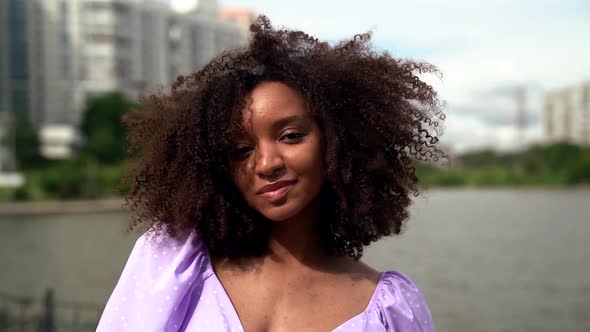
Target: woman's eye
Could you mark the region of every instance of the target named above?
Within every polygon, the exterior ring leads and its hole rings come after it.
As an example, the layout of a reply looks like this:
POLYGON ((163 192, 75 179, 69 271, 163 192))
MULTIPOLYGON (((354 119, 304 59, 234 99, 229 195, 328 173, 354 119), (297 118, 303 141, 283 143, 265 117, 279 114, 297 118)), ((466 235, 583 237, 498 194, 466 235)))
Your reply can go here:
POLYGON ((242 156, 249 151, 250 147, 242 147, 240 148, 235 149, 232 151, 232 155, 235 157, 239 157, 242 156))
MULTIPOLYGON (((238 148, 237 148, 232 151, 231 154, 234 158, 238 158, 243 157, 253 148, 246 146, 238 148)), ((290 141, 295 140, 297 140, 304 136, 305 136, 305 134, 297 132, 293 132, 282 136, 281 139, 285 139, 290 141)))
POLYGON ((303 133, 293 132, 291 133, 289 133, 283 136, 283 138, 286 138, 290 140, 298 139, 304 136, 304 134, 303 133))

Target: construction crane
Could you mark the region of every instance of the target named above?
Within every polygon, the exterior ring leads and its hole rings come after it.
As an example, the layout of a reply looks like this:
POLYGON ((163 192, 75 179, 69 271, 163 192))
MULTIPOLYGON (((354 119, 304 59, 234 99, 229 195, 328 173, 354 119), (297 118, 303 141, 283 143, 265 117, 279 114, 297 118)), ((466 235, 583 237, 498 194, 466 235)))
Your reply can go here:
POLYGON ((526 133, 528 125, 527 104, 527 90, 525 85, 519 85, 514 88, 514 94, 516 106, 516 116, 515 120, 517 132, 515 146, 527 145, 524 143, 526 139, 526 133))

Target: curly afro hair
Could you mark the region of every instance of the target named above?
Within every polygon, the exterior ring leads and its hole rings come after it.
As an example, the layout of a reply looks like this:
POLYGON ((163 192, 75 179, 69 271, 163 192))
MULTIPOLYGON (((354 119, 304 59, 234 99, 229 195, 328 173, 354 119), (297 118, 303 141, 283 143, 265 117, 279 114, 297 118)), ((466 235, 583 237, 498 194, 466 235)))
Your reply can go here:
POLYGON ((421 80, 417 75, 427 73, 441 76, 435 66, 422 62, 394 58, 388 52, 375 52, 370 44, 371 32, 360 34, 332 46, 300 31, 274 29, 266 16, 260 16, 251 27, 251 39, 247 46, 224 51, 196 73, 176 78, 169 92, 158 92, 141 98, 143 107, 126 115, 123 120, 129 128, 129 158, 137 162, 122 180, 129 188, 125 205, 132 210, 131 230, 140 224, 178 238, 190 230, 197 230, 212 256, 234 259, 267 254, 271 222, 247 204, 232 181, 229 171, 228 158, 232 148, 232 136, 239 127, 240 112, 244 108, 246 95, 263 81, 279 81, 298 91, 321 129, 324 141, 326 180, 320 194, 323 208, 318 228, 323 247, 332 255, 347 255, 359 260, 365 246, 383 237, 400 233, 406 221, 412 194, 419 195, 413 159, 435 161, 446 156, 436 145, 442 132, 443 106, 432 86, 421 80))

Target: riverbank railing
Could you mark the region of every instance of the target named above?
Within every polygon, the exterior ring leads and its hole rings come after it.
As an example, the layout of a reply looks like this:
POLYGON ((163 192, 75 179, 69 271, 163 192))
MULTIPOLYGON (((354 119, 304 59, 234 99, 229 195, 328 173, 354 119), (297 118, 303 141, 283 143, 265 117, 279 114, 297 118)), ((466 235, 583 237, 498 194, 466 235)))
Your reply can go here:
POLYGON ((97 304, 67 301, 55 301, 53 290, 48 289, 41 300, 31 297, 14 295, 0 292, 0 332, 78 332, 95 331, 102 312, 103 306, 97 304))

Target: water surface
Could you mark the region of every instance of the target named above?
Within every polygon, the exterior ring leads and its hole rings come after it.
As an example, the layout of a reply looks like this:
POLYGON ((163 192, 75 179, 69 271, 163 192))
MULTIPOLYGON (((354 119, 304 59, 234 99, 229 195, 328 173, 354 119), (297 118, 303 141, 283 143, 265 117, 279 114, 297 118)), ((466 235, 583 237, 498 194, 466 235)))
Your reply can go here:
MULTIPOLYGON (((379 270, 397 269, 410 276, 423 290, 429 303, 438 331, 590 331, 590 191, 500 190, 437 190, 423 193, 413 204, 411 218, 403 235, 380 241, 367 249, 364 260, 379 270)), ((125 232, 127 216, 121 212, 65 215, 0 217, 0 292, 38 297, 48 288, 53 288, 58 300, 90 302, 101 306, 105 304, 138 235, 125 232)))

